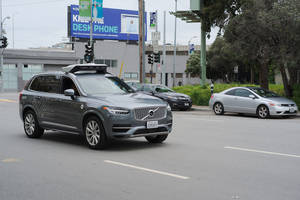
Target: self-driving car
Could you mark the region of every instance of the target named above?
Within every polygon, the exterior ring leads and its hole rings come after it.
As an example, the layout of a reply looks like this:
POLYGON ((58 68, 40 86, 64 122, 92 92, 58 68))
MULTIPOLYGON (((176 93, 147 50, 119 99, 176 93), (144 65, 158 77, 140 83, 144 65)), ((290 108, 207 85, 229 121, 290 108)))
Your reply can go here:
POLYGON ((31 138, 37 138, 42 136, 45 130, 56 130, 66 132, 78 133, 83 135, 89 147, 93 149, 102 149, 108 146, 112 138, 125 138, 144 137, 151 143, 161 143, 167 138, 172 129, 172 114, 171 109, 167 103, 158 98, 143 94, 134 92, 130 87, 117 77, 107 72, 107 65, 89 64, 80 64, 66 67, 60 72, 49 72, 36 75, 27 83, 24 89, 20 94, 19 109, 20 116, 23 122, 26 135, 31 138))

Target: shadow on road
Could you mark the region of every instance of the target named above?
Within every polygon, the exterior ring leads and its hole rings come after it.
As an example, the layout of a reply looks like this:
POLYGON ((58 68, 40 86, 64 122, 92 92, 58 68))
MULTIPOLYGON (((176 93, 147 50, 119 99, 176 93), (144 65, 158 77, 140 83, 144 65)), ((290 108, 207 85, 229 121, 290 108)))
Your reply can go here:
MULTIPOLYGON (((159 148, 168 145, 167 143, 165 144, 151 144, 146 141, 146 138, 144 142, 140 139, 119 139, 121 140, 114 139, 113 141, 112 139, 110 146, 106 149, 101 151, 107 151, 105 152, 114 151, 122 151, 141 150, 151 148, 159 148)), ((42 137, 40 140, 53 142, 76 146, 80 146, 84 148, 88 148, 88 146, 85 141, 84 137, 79 135, 67 133, 56 131, 47 131, 42 137)))

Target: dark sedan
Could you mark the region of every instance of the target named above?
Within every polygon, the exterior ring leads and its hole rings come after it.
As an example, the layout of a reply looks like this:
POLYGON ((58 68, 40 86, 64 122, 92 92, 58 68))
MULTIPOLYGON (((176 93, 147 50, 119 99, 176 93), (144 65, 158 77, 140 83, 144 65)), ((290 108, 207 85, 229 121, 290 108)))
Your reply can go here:
POLYGON ((187 95, 181 93, 177 93, 169 88, 163 85, 157 84, 142 84, 141 88, 138 90, 151 95, 157 97, 168 102, 171 108, 174 109, 185 110, 189 110, 192 106, 192 102, 191 98, 187 95))

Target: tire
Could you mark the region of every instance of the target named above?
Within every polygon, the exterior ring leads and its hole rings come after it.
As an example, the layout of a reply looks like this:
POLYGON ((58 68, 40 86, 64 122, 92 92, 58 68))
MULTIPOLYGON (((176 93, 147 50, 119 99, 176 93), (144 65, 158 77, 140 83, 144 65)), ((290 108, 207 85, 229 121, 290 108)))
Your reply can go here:
POLYGON ((30 138, 39 138, 43 135, 44 131, 44 129, 40 127, 36 116, 35 112, 31 110, 24 112, 24 120, 23 118, 24 124, 24 130, 26 135, 30 138))
POLYGON ((262 105, 258 107, 257 110, 257 114, 258 118, 265 119, 270 117, 268 116, 270 116, 268 107, 264 105, 262 105))
POLYGON ((93 116, 93 117, 88 118, 85 122, 84 129, 84 133, 85 139, 88 145, 91 149, 104 149, 108 147, 109 143, 105 131, 101 122, 98 118, 93 116))
POLYGON ((168 135, 158 135, 154 136, 147 136, 145 137, 148 142, 151 143, 162 143, 167 139, 168 135))
POLYGON ((224 108, 222 104, 222 103, 217 102, 217 103, 214 104, 213 109, 214 113, 217 115, 223 115, 224 113, 224 108))

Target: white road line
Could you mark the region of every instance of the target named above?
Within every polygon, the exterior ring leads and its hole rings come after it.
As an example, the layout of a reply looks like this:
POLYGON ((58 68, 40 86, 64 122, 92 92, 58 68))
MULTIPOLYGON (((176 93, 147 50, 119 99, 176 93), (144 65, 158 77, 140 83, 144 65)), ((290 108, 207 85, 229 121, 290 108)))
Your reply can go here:
POLYGON ((154 170, 142 167, 132 165, 118 162, 108 160, 104 160, 104 162, 116 165, 123 166, 123 167, 127 167, 140 170, 149 172, 158 174, 162 175, 169 176, 176 178, 183 179, 185 180, 190 179, 189 177, 177 175, 175 174, 164 172, 156 170, 154 170))
POLYGON ((281 153, 273 152, 258 150, 250 149, 235 147, 233 147, 227 146, 223 148, 228 149, 243 151, 251 152, 260 153, 272 155, 275 155, 289 157, 300 158, 300 156, 298 155, 289 154, 281 153))

